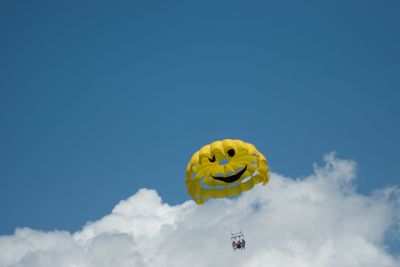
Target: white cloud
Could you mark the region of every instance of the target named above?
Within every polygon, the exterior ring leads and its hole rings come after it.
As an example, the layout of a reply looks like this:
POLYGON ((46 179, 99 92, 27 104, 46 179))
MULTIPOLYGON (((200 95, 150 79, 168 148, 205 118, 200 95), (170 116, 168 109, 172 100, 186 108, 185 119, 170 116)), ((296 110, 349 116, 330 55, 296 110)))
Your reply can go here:
POLYGON ((379 190, 368 196, 357 193, 355 187, 356 169, 355 162, 336 159, 333 153, 325 157, 326 165, 322 167, 315 166, 313 175, 300 179, 292 179, 272 173, 270 182, 266 187, 260 186, 236 199, 224 199, 208 201, 205 205, 198 206, 191 201, 175 206, 164 204, 154 190, 142 189, 130 198, 119 203, 110 214, 95 222, 89 223, 80 231, 73 233, 62 231, 43 232, 27 228, 17 229, 13 235, 0 237, 0 267, 11 267, 65 267, 146 266, 163 267, 188 266, 193 267, 222 266, 317 267, 378 267, 400 266, 400 261, 386 249, 385 242, 386 235, 393 234, 399 222, 399 189, 395 187, 379 190), (240 229, 245 233, 247 250, 233 252, 230 245, 230 231, 235 231, 240 229))

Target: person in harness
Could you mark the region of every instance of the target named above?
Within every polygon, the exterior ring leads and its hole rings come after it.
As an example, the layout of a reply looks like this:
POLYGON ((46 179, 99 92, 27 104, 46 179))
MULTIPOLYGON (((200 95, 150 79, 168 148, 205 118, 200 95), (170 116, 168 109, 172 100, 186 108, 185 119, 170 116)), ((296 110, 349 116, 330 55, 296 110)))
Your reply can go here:
POLYGON ((241 240, 238 240, 237 243, 236 247, 238 248, 236 249, 241 249, 242 248, 242 244, 241 240))
POLYGON ((236 250, 237 246, 236 242, 234 239, 232 242, 232 246, 233 250, 236 250))

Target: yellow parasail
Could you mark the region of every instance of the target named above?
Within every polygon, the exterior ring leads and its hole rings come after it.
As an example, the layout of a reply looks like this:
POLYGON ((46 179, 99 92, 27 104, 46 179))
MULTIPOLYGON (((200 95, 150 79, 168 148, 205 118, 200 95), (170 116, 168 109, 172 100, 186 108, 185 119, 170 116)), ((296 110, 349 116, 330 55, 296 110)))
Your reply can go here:
POLYGON ((240 140, 224 139, 226 140, 216 141, 203 147, 193 155, 186 169, 186 182, 187 190, 189 194, 197 204, 203 204, 206 199, 213 198, 221 198, 229 196, 235 196, 245 191, 252 189, 256 184, 261 183, 264 185, 269 181, 269 173, 266 158, 251 144, 240 140))

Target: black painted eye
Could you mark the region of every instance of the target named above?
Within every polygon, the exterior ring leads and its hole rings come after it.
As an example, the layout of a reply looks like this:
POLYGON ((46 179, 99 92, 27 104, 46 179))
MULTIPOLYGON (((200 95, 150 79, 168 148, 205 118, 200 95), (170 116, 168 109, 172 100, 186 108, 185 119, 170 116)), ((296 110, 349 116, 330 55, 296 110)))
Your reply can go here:
POLYGON ((231 149, 227 151, 228 155, 231 157, 232 157, 236 154, 235 153, 234 149, 231 149))
POLYGON ((215 154, 211 159, 209 158, 210 163, 211 162, 215 162, 216 161, 215 154))

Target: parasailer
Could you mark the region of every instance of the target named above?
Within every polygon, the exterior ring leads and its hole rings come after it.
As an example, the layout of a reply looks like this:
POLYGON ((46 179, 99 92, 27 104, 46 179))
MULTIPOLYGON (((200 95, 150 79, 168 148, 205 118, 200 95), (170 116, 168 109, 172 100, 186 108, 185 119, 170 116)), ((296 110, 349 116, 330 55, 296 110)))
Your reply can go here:
MULTIPOLYGON (((268 183, 269 179, 269 172, 266 158, 258 151, 254 145, 241 140, 223 139, 204 146, 198 151, 194 153, 186 168, 186 184, 188 193, 197 204, 202 205, 207 199, 229 197, 236 196, 245 191, 251 190, 255 185, 260 183, 264 185, 268 183)), ((245 243, 242 232, 239 240, 232 239, 232 246, 234 250, 238 248, 245 249, 245 243)))
POLYGON ((231 234, 232 245, 234 252, 237 249, 245 250, 245 241, 244 236, 242 232, 238 232, 240 233, 231 234))

